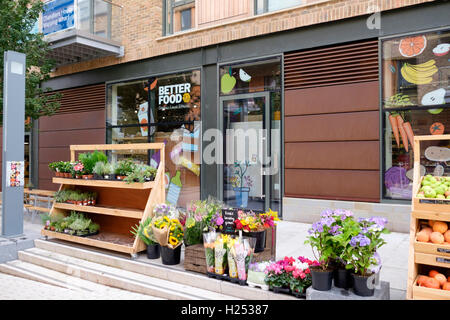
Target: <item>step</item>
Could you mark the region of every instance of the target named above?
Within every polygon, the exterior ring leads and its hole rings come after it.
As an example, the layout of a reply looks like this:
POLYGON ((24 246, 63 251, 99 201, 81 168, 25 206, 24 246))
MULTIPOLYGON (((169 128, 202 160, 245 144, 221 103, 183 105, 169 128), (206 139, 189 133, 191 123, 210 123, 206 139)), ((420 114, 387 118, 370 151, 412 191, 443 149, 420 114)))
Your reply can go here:
POLYGON ((188 271, 180 270, 171 266, 165 266, 152 262, 144 262, 123 257, 123 255, 114 254, 100 252, 98 249, 89 248, 71 244, 70 245, 56 241, 52 241, 36 239, 34 245, 38 248, 74 257, 108 266, 122 269, 160 279, 167 280, 181 284, 214 292, 233 297, 249 300, 299 300, 292 296, 281 294, 277 294, 272 292, 246 286, 242 286, 230 282, 209 278, 205 275, 188 271))
POLYGON ((129 292, 119 289, 110 287, 75 277, 30 263, 18 260, 14 260, 0 266, 0 272, 30 280, 80 292, 87 292, 93 298, 105 300, 106 299, 112 300, 115 299, 127 299, 140 300, 144 299, 151 300, 160 300, 157 297, 129 292))
POLYGON ((58 253, 52 252, 38 248, 32 248, 27 250, 19 252, 19 259, 31 263, 76 277, 95 282, 105 285, 130 291, 168 299, 201 300, 207 300, 211 299, 222 300, 233 299, 233 297, 228 296, 202 289, 192 287, 170 281, 147 276, 137 273, 92 262, 58 253))

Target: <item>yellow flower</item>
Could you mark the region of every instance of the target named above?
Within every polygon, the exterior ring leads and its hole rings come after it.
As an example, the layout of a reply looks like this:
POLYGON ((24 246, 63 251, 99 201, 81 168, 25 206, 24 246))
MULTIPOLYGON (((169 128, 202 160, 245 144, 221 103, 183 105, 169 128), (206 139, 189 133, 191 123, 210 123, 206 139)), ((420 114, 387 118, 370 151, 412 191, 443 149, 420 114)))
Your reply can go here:
POLYGON ((165 215, 163 219, 168 222, 170 222, 170 219, 166 216, 165 215))
POLYGON ((176 237, 170 236, 169 238, 169 242, 172 246, 176 246, 179 242, 178 239, 174 238, 176 237))

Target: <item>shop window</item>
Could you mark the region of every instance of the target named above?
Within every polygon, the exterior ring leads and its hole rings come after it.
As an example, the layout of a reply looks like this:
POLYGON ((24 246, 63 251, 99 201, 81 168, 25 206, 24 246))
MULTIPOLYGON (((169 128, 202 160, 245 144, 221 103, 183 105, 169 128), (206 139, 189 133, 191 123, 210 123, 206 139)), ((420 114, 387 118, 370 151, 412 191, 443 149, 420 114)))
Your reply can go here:
MULTIPOLYGON (((166 181, 168 183, 167 199, 178 206, 185 207, 189 202, 200 198, 201 124, 200 69, 187 72, 127 82, 112 84, 108 85, 107 130, 107 143, 134 143, 161 142, 166 144, 165 153, 166 181)), ((111 155, 113 161, 131 157, 137 162, 147 163, 151 165, 156 164, 161 157, 156 153, 138 152, 133 153, 127 152, 116 152, 111 155)))
MULTIPOLYGON (((450 30, 404 36, 385 40, 382 43, 382 74, 383 144, 384 159, 383 164, 383 174, 384 198, 410 200, 412 195, 413 143, 408 139, 414 135, 449 134, 450 124, 450 30)), ((446 163, 449 159, 430 156, 433 150, 439 150, 431 147, 439 147, 445 150, 449 147, 445 142, 433 142, 421 143, 421 174, 448 175, 450 170, 446 163)))

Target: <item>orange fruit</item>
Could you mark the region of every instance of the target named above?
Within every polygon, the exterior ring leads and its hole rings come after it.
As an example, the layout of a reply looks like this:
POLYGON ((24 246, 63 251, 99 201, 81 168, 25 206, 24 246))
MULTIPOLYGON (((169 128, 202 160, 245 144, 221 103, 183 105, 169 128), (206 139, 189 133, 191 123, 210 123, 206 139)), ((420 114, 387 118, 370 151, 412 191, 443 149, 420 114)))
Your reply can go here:
POLYGON ((442 234, 443 234, 448 230, 448 226, 446 222, 438 221, 437 221, 433 224, 433 228, 432 226, 434 232, 438 232, 442 234))
POLYGON ((439 272, 435 270, 431 270, 428 275, 430 276, 428 277, 433 277, 433 279, 435 275, 439 274, 439 272))
POLYGON ((434 279, 438 280, 438 281, 441 286, 445 283, 447 282, 447 280, 445 276, 443 274, 439 273, 435 275, 434 278, 434 279))
POLYGON ((445 290, 450 291, 450 282, 447 282, 443 284, 442 289, 445 290))
POLYGON ((424 285, 426 287, 436 289, 440 289, 441 286, 440 285, 439 281, 434 278, 429 277, 425 282, 424 285))

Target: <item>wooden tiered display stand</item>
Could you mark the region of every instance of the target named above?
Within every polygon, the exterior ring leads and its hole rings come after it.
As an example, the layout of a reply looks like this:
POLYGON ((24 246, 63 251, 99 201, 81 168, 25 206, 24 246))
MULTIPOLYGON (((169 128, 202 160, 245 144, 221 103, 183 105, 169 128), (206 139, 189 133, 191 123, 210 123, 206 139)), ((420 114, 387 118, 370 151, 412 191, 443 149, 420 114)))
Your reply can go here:
POLYGON ((450 140, 450 135, 433 135, 431 136, 414 136, 414 168, 412 210, 410 225, 410 242, 408 268, 407 299, 424 300, 435 299, 437 300, 450 299, 450 291, 422 287, 417 285, 417 279, 419 275, 428 275, 429 270, 450 268, 450 246, 430 243, 419 242, 415 239, 420 227, 419 220, 432 220, 450 222, 450 200, 442 199, 417 198, 416 196, 420 188, 423 177, 420 176, 420 141, 450 140))
POLYGON ((131 233, 131 228, 151 215, 156 204, 165 202, 164 171, 164 163, 165 147, 164 143, 144 143, 140 144, 132 144, 82 145, 70 145, 71 162, 76 161, 75 153, 81 151, 92 151, 97 150, 101 151, 140 150, 160 150, 160 161, 154 181, 142 183, 127 183, 123 181, 109 180, 92 180, 61 178, 57 177, 53 178, 53 183, 61 184, 59 190, 75 188, 87 192, 94 192, 98 194, 96 206, 85 206, 53 202, 50 215, 58 213, 66 214, 73 210, 88 213, 90 219, 100 225, 100 231, 97 235, 82 237, 42 229, 41 234, 45 236, 96 247, 130 254, 132 258, 136 257, 138 252, 145 250, 146 246, 138 237, 134 237, 131 233))

